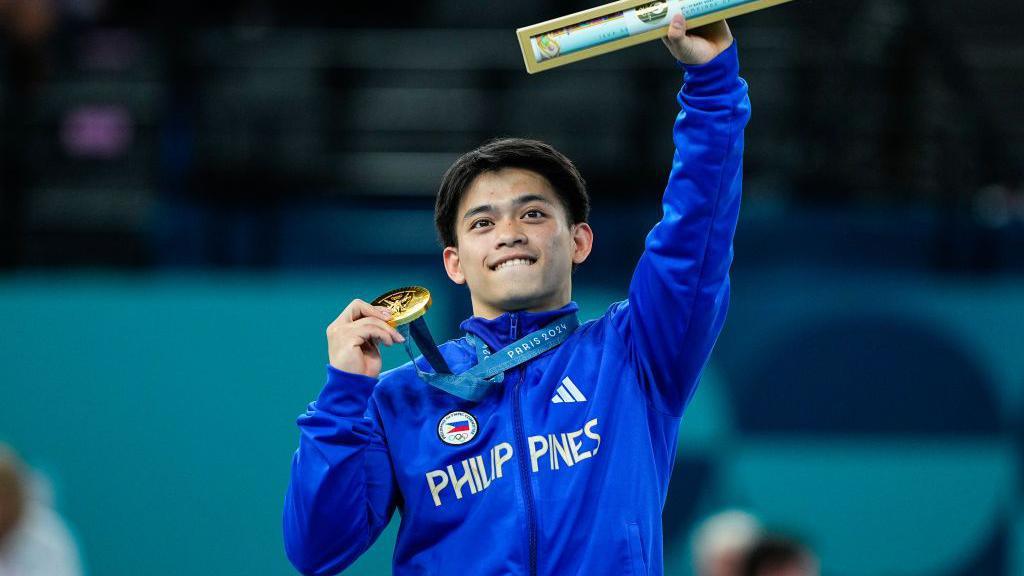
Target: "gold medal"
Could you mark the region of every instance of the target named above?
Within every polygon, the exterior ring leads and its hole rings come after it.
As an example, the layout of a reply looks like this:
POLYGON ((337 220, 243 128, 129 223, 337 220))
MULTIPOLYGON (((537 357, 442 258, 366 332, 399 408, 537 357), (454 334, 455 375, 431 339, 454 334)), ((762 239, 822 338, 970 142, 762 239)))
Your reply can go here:
POLYGON ((409 323, 424 315, 431 305, 431 297, 428 289, 418 286, 408 286, 389 291, 373 300, 370 305, 387 307, 392 314, 388 324, 394 327, 409 323))

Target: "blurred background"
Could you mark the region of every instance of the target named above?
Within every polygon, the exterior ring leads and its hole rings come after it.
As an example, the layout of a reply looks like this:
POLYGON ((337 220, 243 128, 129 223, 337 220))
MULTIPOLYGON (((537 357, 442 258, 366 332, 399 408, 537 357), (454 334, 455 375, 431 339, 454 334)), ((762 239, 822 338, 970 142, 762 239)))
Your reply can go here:
MULTIPOLYGON (((624 297, 646 233, 660 216, 660 197, 672 157, 671 129, 681 77, 660 41, 531 76, 524 69, 514 29, 594 6, 597 1, 423 2, 405 5, 248 1, 0 0, 0 440, 19 454, 30 500, 48 517, 54 545, 89 575, 292 574, 281 543, 280 512, 298 432, 293 422, 321 388, 327 359, 324 329, 352 298, 369 299, 400 284, 421 283, 435 294, 429 322, 438 338, 456 338, 458 322, 470 314, 468 294, 445 277, 432 221, 433 198, 442 172, 459 155, 496 135, 545 139, 574 160, 589 183, 597 245, 573 283, 585 320, 624 297)), ((731 21, 754 108, 746 139, 744 202, 737 236, 730 317, 681 429, 679 453, 664 514, 667 574, 691 574, 694 526, 714 512, 736 507, 807 544, 827 575, 955 576, 1024 574, 1024 105, 1024 4, 1004 1, 800 0, 731 21)), ((349 574, 387 574, 397 519, 349 574)), ((406 361, 401 350, 386 351, 386 369, 406 361)))

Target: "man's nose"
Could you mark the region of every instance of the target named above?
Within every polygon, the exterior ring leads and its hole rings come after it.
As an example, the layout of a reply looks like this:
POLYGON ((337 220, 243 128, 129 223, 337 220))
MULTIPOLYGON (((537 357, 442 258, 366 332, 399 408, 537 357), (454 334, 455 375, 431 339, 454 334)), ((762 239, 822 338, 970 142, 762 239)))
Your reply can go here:
POLYGON ((525 244, 527 241, 527 237, 523 231, 520 223, 516 220, 509 220, 499 224, 498 242, 499 246, 509 246, 517 244, 525 244))

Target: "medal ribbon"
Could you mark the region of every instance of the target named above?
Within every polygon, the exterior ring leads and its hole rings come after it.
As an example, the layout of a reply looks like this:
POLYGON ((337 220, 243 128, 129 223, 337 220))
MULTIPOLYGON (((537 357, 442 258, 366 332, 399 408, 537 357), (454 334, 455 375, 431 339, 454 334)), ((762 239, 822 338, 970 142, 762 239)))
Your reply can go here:
POLYGON ((411 359, 415 359, 409 337, 415 339, 423 354, 436 372, 432 373, 421 370, 414 360, 413 365, 421 379, 433 386, 458 397, 472 401, 478 401, 485 396, 492 384, 503 382, 504 372, 532 359, 564 342, 579 325, 578 315, 572 314, 557 319, 493 353, 481 339, 467 333, 467 340, 474 343, 479 363, 460 374, 452 374, 432 339, 421 317, 409 324, 399 326, 397 330, 406 338, 405 347, 411 359), (417 332, 426 332, 426 338, 417 337, 417 332), (424 341, 429 342, 424 350, 424 341), (419 322, 422 326, 413 326, 419 322))

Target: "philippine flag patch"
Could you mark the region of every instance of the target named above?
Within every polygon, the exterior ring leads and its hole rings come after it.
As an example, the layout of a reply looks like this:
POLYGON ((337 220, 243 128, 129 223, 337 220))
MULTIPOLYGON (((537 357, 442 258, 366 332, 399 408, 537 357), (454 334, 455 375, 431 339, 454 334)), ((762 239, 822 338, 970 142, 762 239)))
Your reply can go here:
POLYGON ((445 443, 449 445, 460 445, 465 444, 473 439, 478 431, 478 424, 476 419, 469 413, 462 411, 452 411, 440 419, 437 431, 439 438, 445 443))

